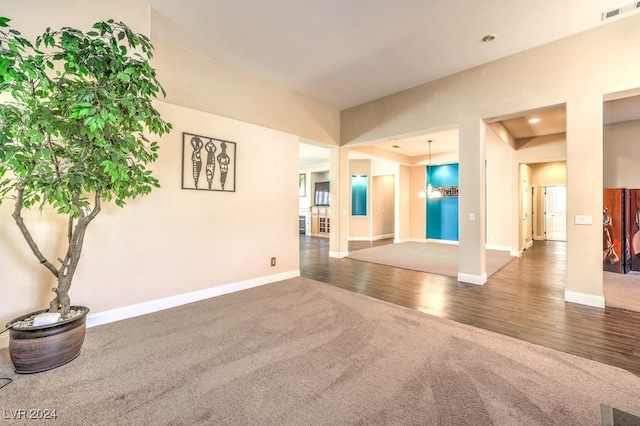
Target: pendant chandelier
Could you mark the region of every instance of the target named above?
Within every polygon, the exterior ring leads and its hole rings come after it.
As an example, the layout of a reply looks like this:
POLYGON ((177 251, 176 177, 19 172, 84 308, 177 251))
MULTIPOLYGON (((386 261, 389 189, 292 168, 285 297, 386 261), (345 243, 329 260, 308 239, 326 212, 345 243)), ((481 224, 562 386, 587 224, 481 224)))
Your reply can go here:
POLYGON ((429 148, 429 155, 427 171, 427 184, 426 188, 422 190, 419 194, 419 198, 438 198, 442 197, 442 193, 436 189, 435 191, 430 183, 431 167, 431 146, 432 140, 428 140, 429 148))

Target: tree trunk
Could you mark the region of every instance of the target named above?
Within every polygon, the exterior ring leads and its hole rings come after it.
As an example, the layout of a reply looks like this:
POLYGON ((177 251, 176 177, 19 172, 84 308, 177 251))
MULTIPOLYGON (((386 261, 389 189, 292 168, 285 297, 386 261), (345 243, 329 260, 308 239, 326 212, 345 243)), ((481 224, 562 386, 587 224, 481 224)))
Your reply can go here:
MULTIPOLYGON (((52 290, 57 294, 49 303, 49 312, 60 312, 63 319, 67 316, 71 306, 69 294, 71 283, 81 256, 85 233, 89 224, 101 210, 101 191, 96 192, 92 211, 87 215, 80 209, 79 217, 74 227, 74 218, 69 218, 68 233, 68 247, 65 259, 60 259, 61 265, 58 270, 50 263, 42 253, 27 227, 21 214, 24 206, 24 192, 26 183, 22 183, 18 189, 14 211, 12 215, 23 236, 36 257, 57 279, 58 287, 52 290)), ((74 195, 74 204, 78 205, 79 194, 74 195)))

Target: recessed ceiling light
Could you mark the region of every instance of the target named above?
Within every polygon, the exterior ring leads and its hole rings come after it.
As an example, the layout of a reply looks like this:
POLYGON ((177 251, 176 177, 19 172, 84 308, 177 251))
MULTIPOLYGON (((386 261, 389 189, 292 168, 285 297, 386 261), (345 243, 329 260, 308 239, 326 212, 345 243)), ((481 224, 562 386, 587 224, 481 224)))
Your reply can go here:
POLYGON ((530 124, 535 124, 540 122, 542 120, 539 118, 532 118, 528 120, 530 124))
POLYGON ((494 40, 498 36, 495 34, 487 34, 489 35, 485 35, 482 39, 483 42, 490 42, 494 40))

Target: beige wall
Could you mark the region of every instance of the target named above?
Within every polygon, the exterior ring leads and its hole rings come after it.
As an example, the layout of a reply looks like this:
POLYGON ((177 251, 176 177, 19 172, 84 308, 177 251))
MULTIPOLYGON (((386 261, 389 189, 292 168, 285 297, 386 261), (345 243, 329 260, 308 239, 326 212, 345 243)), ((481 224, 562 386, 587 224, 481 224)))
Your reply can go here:
MULTIPOLYGON (((218 63, 178 49, 170 41, 153 37, 153 25, 159 21, 150 14, 148 6, 135 0, 118 0, 107 2, 26 0, 3 3, 3 11, 25 35, 35 34, 47 26, 71 25, 81 27, 100 19, 122 19, 138 31, 150 34, 157 49, 154 63, 169 97, 157 105, 176 130, 161 140, 162 149, 156 169, 163 187, 148 197, 133 201, 123 210, 108 206, 93 225, 72 293, 75 302, 89 305, 95 313, 232 283, 254 282, 296 272, 299 266, 297 216, 298 144, 300 137, 333 146, 358 143, 435 128, 457 126, 461 127, 461 192, 466 204, 461 206, 461 218, 477 211, 478 222, 461 226, 462 272, 473 276, 482 274, 485 232, 500 242, 507 239, 491 221, 500 216, 493 204, 507 192, 493 186, 503 178, 504 171, 491 170, 487 176, 488 224, 484 226, 484 128, 481 120, 550 105, 567 104, 567 141, 550 140, 541 145, 528 144, 517 151, 511 166, 511 188, 518 188, 516 166, 518 162, 567 160, 569 215, 585 214, 594 216, 594 227, 569 225, 568 270, 570 299, 590 303, 602 296, 599 220, 602 199, 591 188, 602 187, 602 94, 640 87, 640 15, 625 18, 592 31, 513 56, 339 113, 331 108, 234 71, 218 63), (181 131, 210 135, 238 142, 237 192, 216 194, 179 190, 181 131), (278 257, 278 267, 269 267, 270 256, 278 257)), ((50 298, 51 279, 31 258, 9 218, 10 204, 0 206, 0 294, 12 303, 0 305, 1 322, 42 305, 50 298)), ((396 180, 396 239, 424 238, 424 208, 415 195, 424 187, 424 167, 402 165, 396 180)), ((338 257, 346 254, 350 212, 348 190, 350 174, 346 149, 333 148, 331 166, 332 196, 331 252, 338 257)), ((47 250, 54 250, 61 235, 52 229, 49 212, 28 214, 47 250)), ((489 162, 508 168, 508 157, 487 157, 489 162)), ((517 217, 518 199, 512 195, 511 209, 517 217)), ((633 176, 615 182, 636 186, 633 176)), ((511 222, 512 248, 517 223, 511 222)), ((619 127, 611 132, 623 134, 619 127)))
POLYGON ((165 40, 153 38, 152 32, 152 41, 157 49, 152 62, 167 92, 166 102, 231 118, 298 135, 304 139, 338 146, 340 120, 339 111, 276 86, 240 73, 224 65, 199 55, 180 49, 165 40))
POLYGON ((640 167, 638 163, 640 159, 640 120, 636 120, 613 124, 604 126, 604 181, 603 183, 605 188, 640 188, 640 167))
POLYGON ((112 0, 108 2, 103 2, 80 0, 60 0, 53 2, 45 0, 23 0, 19 1, 3 1, 0 15, 11 19, 10 25, 21 32, 26 37, 31 39, 48 27, 54 28, 64 26, 69 26, 87 30, 97 21, 111 19, 123 21, 135 31, 149 36, 149 7, 141 1, 135 0, 112 0))
POLYGON ((566 162, 562 161, 556 162, 530 164, 532 172, 531 179, 533 185, 544 186, 557 186, 566 184, 566 162))
POLYGON ((164 33, 165 20, 149 9, 148 3, 138 0, 114 0, 107 2, 92 2, 84 0, 22 0, 14 2, 3 1, 1 15, 12 19, 11 25, 30 38, 40 33, 47 27, 72 26, 87 30, 96 21, 109 19, 122 20, 134 30, 150 36, 155 48, 152 64, 156 69, 160 80, 167 91, 166 102, 298 135, 302 138, 332 146, 339 145, 340 115, 338 110, 237 71, 217 62, 173 45, 171 41, 156 37, 156 33, 164 33))
POLYGON ((540 136, 519 144, 516 153, 516 161, 527 164, 548 162, 565 161, 567 156, 566 151, 566 139, 567 137, 565 133, 550 135, 540 136))
MULTIPOLYGON (((632 15, 581 34, 536 48, 344 111, 340 114, 342 143, 353 144, 456 125, 460 128, 460 185, 461 205, 460 272, 481 278, 485 260, 475 252, 481 251, 486 228, 466 221, 468 214, 482 212, 484 199, 483 170, 478 166, 477 155, 484 156, 484 132, 479 122, 543 107, 566 105, 567 113, 566 147, 557 140, 555 153, 538 157, 538 161, 567 161, 568 219, 568 271, 567 300, 597 306, 603 306, 600 242, 601 232, 598 219, 601 215, 602 193, 591 188, 602 188, 602 100, 604 95, 640 87, 640 15, 632 15), (591 216, 594 225, 575 225, 573 218, 577 215, 591 216)), ((528 146, 516 154, 516 163, 530 162, 528 146)), ((517 217, 519 201, 512 203, 513 217, 517 217)), ((517 235, 520 226, 512 221, 512 235, 517 235)), ((512 176, 517 177, 517 168, 512 166, 512 176)))
POLYGON ((410 211, 409 218, 410 222, 409 227, 409 239, 414 240, 422 240, 426 239, 426 204, 425 199, 419 197, 419 193, 425 188, 426 178, 425 174, 426 172, 425 166, 421 165, 422 166, 407 167, 409 174, 408 197, 409 203, 401 207, 408 205, 410 211))
MULTIPOLYGON (((336 145, 339 123, 337 111, 296 95, 251 79, 177 49, 160 39, 156 45, 155 65, 168 92, 167 100, 156 103, 163 116, 173 124, 174 131, 161 139, 160 157, 154 169, 163 186, 147 197, 131 201, 123 210, 107 204, 89 230, 83 255, 71 292, 72 302, 88 305, 94 315, 153 307, 194 297, 260 284, 299 274, 298 232, 297 215, 299 199, 296 181, 300 137, 336 145), (237 142, 236 193, 213 193, 180 189, 182 131, 237 142), (211 84, 216 81, 225 82, 224 90, 211 84), (270 267, 271 256, 277 257, 277 267, 270 267)), ((0 208, 0 292, 7 303, 0 304, 0 324, 27 311, 44 308, 53 294, 49 290, 54 282, 28 251, 10 217, 11 204, 5 201, 0 208)), ((118 0, 106 3, 64 0, 55 2, 26 0, 18 2, 4 2, 2 14, 13 18, 13 24, 26 35, 39 33, 47 26, 73 25, 86 28, 99 19, 114 18, 126 22, 137 31, 149 34, 149 7, 134 0, 118 0)), ((25 218, 35 226, 35 234, 44 239, 43 248, 53 258, 63 235, 57 230, 61 220, 47 212, 29 212, 25 218)), ((4 334, 0 339, 0 346, 7 345, 4 334)))
POLYGON ((419 132, 429 129, 455 126, 469 115, 491 120, 497 117, 549 106, 566 104, 568 99, 579 99, 586 93, 607 94, 640 87, 640 76, 637 72, 637 66, 640 61, 640 15, 632 15, 590 31, 514 55, 349 109, 341 111, 341 144, 352 144, 419 132))
POLYGON ((374 239, 392 236, 394 235, 395 217, 395 176, 391 175, 386 175, 382 176, 373 176, 372 187, 372 212, 373 230, 372 235, 374 239))
POLYGON ((511 224, 514 219, 512 213, 511 205, 517 193, 517 188, 512 188, 511 173, 511 168, 513 160, 513 154, 510 149, 500 154, 495 154, 487 157, 487 198, 486 202, 487 210, 487 225, 486 242, 488 247, 501 250, 512 251, 511 242, 511 224))
MULTIPOLYGON (((160 156, 153 168, 163 186, 146 197, 131 201, 123 210, 108 204, 89 229, 81 264, 76 275, 71 293, 73 302, 86 305, 95 313, 225 285, 262 279, 280 274, 299 274, 297 214, 297 187, 295 179, 289 177, 297 175, 297 137, 284 133, 164 103, 156 103, 164 118, 173 123, 175 131, 160 140, 160 156), (230 193, 180 190, 181 177, 182 139, 181 130, 237 142, 236 173, 236 192, 230 193), (277 257, 277 267, 271 267, 269 261, 272 256, 277 257)), ((0 269, 3 275, 0 285, 0 293, 13 302, 0 304, 0 321, 6 321, 26 311, 43 307, 52 295, 48 290, 55 283, 29 252, 10 216, 10 202, 0 206, 0 269)), ((35 226, 37 234, 45 239, 44 249, 53 258, 61 255, 53 254, 64 234, 50 225, 51 214, 31 212, 26 219, 35 226)))
POLYGON ((411 201, 415 197, 413 179, 413 168, 401 165, 395 180, 395 209, 394 242, 401 242, 411 239, 411 229, 415 215, 411 201))

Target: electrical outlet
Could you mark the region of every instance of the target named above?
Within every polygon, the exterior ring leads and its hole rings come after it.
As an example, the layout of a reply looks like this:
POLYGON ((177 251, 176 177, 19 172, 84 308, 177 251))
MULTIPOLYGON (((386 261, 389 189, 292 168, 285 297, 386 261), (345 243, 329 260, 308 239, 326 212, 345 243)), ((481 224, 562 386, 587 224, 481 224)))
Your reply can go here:
POLYGON ((271 257, 271 264, 272 268, 274 266, 276 266, 276 257, 271 257))

